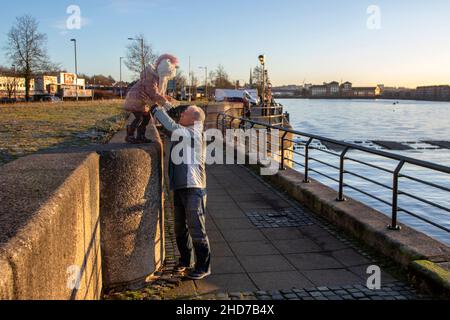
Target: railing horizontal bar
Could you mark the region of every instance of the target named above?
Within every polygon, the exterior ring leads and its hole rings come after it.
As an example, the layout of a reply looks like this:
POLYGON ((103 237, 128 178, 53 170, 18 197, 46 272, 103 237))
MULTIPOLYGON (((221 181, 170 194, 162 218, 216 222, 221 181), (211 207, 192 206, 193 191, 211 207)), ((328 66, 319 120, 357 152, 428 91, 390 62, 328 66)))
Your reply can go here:
POLYGON ((345 171, 344 173, 357 177, 364 180, 375 184, 390 190, 392 191, 393 189, 392 187, 381 183, 366 177, 360 175, 350 171, 345 171))
POLYGON ((407 196, 408 197, 429 205, 440 209, 445 211, 450 212, 450 209, 445 207, 438 204, 433 203, 427 200, 421 198, 412 194, 406 192, 400 191, 399 190, 399 195, 407 196))
POLYGON ((291 152, 304 158, 305 156, 305 155, 295 151, 291 151, 291 152))
POLYGON ((348 147, 352 149, 357 150, 391 159, 399 161, 403 161, 410 164, 431 169, 445 173, 450 174, 450 167, 445 166, 433 163, 412 158, 392 153, 387 152, 380 150, 373 149, 359 145, 353 144, 312 134, 309 134, 294 130, 285 128, 278 126, 269 125, 263 122, 252 121, 244 118, 240 118, 228 115, 224 115, 229 118, 236 119, 263 126, 267 128, 277 129, 281 131, 291 133, 297 135, 311 138, 327 142, 338 145, 344 147, 348 147))
POLYGON ((447 188, 433 183, 416 178, 406 175, 402 174, 399 177, 408 179, 416 182, 430 186, 436 188, 440 189, 447 192, 450 192, 450 188, 447 188))
POLYGON ((382 168, 382 167, 367 163, 366 162, 355 159, 348 157, 344 158, 347 160, 348 160, 365 165, 385 172, 392 174, 395 172, 384 168, 382 168))
MULTIPOLYGON (((295 164, 301 166, 303 168, 305 168, 305 165, 297 162, 293 160, 290 160, 295 164)), ((288 160, 290 159, 286 159, 284 160, 288 160)))
POLYGON ((338 157, 340 157, 340 155, 336 153, 323 149, 312 147, 310 147, 311 150, 315 150, 325 153, 338 157))
POLYGON ((334 178, 330 176, 320 172, 320 171, 313 169, 310 168, 309 171, 314 172, 333 181, 339 183, 339 180, 334 178))
POLYGON ((376 200, 389 206, 392 206, 392 203, 390 203, 387 201, 383 199, 368 193, 358 188, 345 184, 344 186, 348 188, 363 194, 371 198, 376 200))
POLYGON ((450 233, 450 229, 449 229, 434 222, 417 214, 414 213, 402 208, 398 208, 399 213, 400 212, 403 212, 418 219, 434 226, 440 229, 449 233, 450 233))
POLYGON ((315 161, 331 168, 338 170, 341 168, 338 167, 325 162, 312 157, 311 157, 308 159, 315 161))

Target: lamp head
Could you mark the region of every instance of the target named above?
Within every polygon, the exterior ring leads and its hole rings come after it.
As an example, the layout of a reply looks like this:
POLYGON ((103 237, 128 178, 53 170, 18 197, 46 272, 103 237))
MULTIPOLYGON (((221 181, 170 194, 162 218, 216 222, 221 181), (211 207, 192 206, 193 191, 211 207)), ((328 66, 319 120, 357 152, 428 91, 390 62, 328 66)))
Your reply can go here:
POLYGON ((260 55, 259 58, 260 63, 263 65, 265 64, 265 55, 260 55))

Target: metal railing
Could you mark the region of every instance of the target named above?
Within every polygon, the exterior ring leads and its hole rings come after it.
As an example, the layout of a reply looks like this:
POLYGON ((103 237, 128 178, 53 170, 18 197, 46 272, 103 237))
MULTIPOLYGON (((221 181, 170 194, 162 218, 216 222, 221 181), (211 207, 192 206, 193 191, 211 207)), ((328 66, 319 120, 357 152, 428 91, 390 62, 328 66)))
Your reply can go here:
POLYGON ((232 127, 234 122, 240 121, 241 125, 238 127, 253 128, 257 126, 268 131, 275 130, 280 130, 280 143, 275 145, 278 149, 278 153, 271 153, 280 156, 280 169, 284 170, 288 161, 304 168, 304 183, 310 183, 309 177, 312 172, 331 180, 339 185, 337 201, 345 201, 344 192, 345 187, 391 207, 392 211, 391 217, 392 221, 388 227, 392 230, 400 230, 401 228, 398 224, 398 213, 403 212, 446 232, 450 233, 450 229, 404 208, 398 207, 399 196, 404 196, 440 210, 450 213, 450 209, 441 205, 399 189, 399 179, 406 179, 422 185, 450 193, 450 188, 401 173, 404 166, 408 164, 433 171, 450 175, 450 167, 445 166, 408 157, 362 146, 302 132, 240 117, 236 117, 223 113, 218 116, 217 121, 218 129, 225 130, 232 127), (387 173, 392 174, 393 181, 392 185, 387 185, 351 171, 345 169, 346 162, 351 162, 387 173), (344 180, 347 174, 392 192, 392 203, 354 186, 350 185, 344 180), (391 160, 397 161, 395 170, 393 170, 348 156, 349 151, 357 151, 391 160), (339 158, 339 167, 330 164, 320 159, 310 156, 310 150, 316 150, 339 158), (310 164, 311 160, 338 171, 339 175, 337 179, 316 169, 311 168, 310 164), (285 148, 286 142, 293 143, 300 143, 294 140, 295 136, 308 139, 306 142, 301 142, 305 149, 305 154, 285 148), (339 153, 328 150, 317 148, 311 146, 314 141, 325 142, 338 147, 343 150, 339 153), (304 163, 300 163, 286 156, 289 151, 304 158, 304 163), (290 140, 287 135, 293 136, 290 140))

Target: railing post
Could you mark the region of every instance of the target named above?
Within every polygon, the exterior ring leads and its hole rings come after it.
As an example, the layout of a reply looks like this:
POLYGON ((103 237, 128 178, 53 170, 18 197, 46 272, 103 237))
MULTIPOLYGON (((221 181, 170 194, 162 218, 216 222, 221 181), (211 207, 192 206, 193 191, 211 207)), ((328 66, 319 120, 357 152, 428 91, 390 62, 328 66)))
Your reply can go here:
POLYGON ((340 156, 340 164, 339 183, 339 192, 338 197, 336 200, 341 202, 346 201, 346 198, 344 196, 344 186, 345 162, 345 157, 348 152, 350 148, 348 147, 346 147, 343 151, 340 156))
POLYGON ((405 163, 405 161, 401 161, 394 172, 393 181, 393 190, 392 211, 392 224, 388 226, 388 229, 391 230, 397 231, 401 230, 401 228, 398 224, 397 213, 398 215, 398 197, 399 191, 398 193, 399 178, 400 172, 402 169, 405 163))
POLYGON ((285 170, 284 159, 285 161, 285 146, 284 148, 285 143, 285 139, 288 133, 289 132, 285 132, 283 136, 282 135, 281 144, 281 157, 280 170, 285 170))
POLYGON ((222 120, 222 134, 224 137, 224 142, 225 140, 226 129, 225 126, 225 115, 223 115, 222 120))
POLYGON ((305 178, 303 182, 306 183, 310 183, 309 176, 309 148, 313 140, 313 138, 310 138, 307 143, 305 147, 305 178))

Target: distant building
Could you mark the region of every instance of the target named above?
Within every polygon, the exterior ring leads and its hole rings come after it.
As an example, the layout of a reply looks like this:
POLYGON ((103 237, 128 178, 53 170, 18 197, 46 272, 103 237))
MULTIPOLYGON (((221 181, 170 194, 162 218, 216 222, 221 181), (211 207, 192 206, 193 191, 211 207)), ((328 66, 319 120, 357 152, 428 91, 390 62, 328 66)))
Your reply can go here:
POLYGON ((353 87, 353 97, 356 98, 374 98, 376 97, 377 87, 353 87))
MULTIPOLYGON (((92 97, 92 90, 85 90, 85 79, 77 78, 75 74, 71 73, 59 73, 52 75, 38 75, 30 80, 30 96, 56 95, 62 98, 76 98, 78 89, 78 97, 83 98, 92 97)), ((25 98, 25 78, 21 77, 4 76, 0 76, 0 97, 14 98, 21 99, 25 98)))
POLYGON ((415 97, 420 100, 428 100, 445 101, 449 101, 450 99, 450 86, 448 85, 441 85, 439 86, 423 86, 417 87, 415 97))
POLYGON ((406 88, 402 87, 396 88, 398 87, 386 87, 384 86, 380 87, 379 85, 380 94, 382 98, 387 99, 414 99, 415 97, 416 90, 414 89, 406 88))
MULTIPOLYGON (((25 99, 25 78, 21 77, 5 76, 0 76, 0 98, 10 98, 25 99)), ((35 87, 35 80, 31 78, 30 83, 30 95, 34 95, 35 87)))
POLYGON ((340 85, 340 93, 342 97, 352 97, 353 95, 353 87, 352 83, 347 81, 340 85))
POLYGON ((339 97, 340 95, 340 86, 338 82, 334 81, 329 83, 325 83, 322 85, 314 85, 309 88, 311 98, 312 97, 339 97))
POLYGON ((327 87, 327 96, 334 97, 339 97, 340 95, 340 86, 339 82, 334 81, 324 85, 327 87))
POLYGON ((311 97, 326 97, 327 95, 327 86, 325 85, 314 85, 310 87, 310 93, 311 97))

